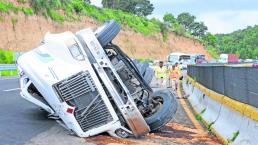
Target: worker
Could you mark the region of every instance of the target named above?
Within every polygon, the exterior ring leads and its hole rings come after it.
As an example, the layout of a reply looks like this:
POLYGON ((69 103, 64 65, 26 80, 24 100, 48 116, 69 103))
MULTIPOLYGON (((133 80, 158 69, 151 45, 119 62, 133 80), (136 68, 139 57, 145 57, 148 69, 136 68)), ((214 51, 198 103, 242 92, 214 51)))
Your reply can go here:
POLYGON ((169 73, 170 81, 171 79, 172 87, 173 91, 177 91, 178 82, 179 76, 180 75, 178 70, 177 70, 175 65, 173 65, 169 73))
POLYGON ((179 70, 180 69, 178 65, 178 62, 176 62, 175 65, 175 69, 179 70))
POLYGON ((178 72, 178 76, 181 81, 183 78, 183 76, 181 74, 181 70, 178 64, 178 62, 175 63, 175 68, 178 72))
POLYGON ((167 72, 168 72, 166 65, 165 67, 163 61, 160 61, 159 64, 159 66, 155 67, 154 72, 155 70, 155 76, 157 80, 157 83, 158 87, 166 87, 167 72))

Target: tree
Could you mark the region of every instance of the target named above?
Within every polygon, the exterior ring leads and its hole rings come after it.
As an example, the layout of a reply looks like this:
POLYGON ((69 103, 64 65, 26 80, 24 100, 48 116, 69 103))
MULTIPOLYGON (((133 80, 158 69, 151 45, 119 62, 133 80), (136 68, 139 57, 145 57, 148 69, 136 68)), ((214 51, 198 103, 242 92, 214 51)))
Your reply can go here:
POLYGON ((136 7, 134 12, 133 13, 140 16, 147 16, 151 14, 152 14, 152 13, 154 9, 153 3, 152 5, 149 0, 137 0, 138 2, 135 7, 136 7))
POLYGON ((215 47, 216 46, 216 42, 217 40, 216 36, 215 36, 208 32, 207 34, 202 37, 202 39, 206 45, 209 45, 215 47))
POLYGON ((163 40, 166 41, 168 37, 169 29, 169 24, 166 22, 162 23, 160 23, 160 30, 163 37, 163 40))
POLYGON ((215 35, 217 38, 217 45, 219 52, 226 53, 235 53, 240 55, 240 58, 246 59, 249 58, 257 59, 258 57, 258 25, 251 27, 250 26, 245 29, 236 31, 229 34, 221 34, 215 35))
POLYGON ((178 25, 176 29, 175 28, 175 33, 180 36, 184 36, 186 32, 185 27, 181 25, 178 25))
POLYGON ((92 2, 89 0, 84 0, 84 2, 90 4, 92 2))
POLYGON ((203 22, 195 22, 191 23, 191 25, 189 27, 190 32, 191 31, 193 36, 202 37, 204 36, 206 31, 208 30, 207 26, 205 26, 203 22))
POLYGON ((117 8, 120 0, 102 0, 102 6, 105 8, 111 8, 113 9, 117 8))
POLYGON ((152 5, 149 0, 102 0, 102 4, 104 8, 120 9, 120 10, 134 14, 140 16, 146 16, 151 14, 154 9, 153 3, 152 5))
POLYGON ((178 22, 184 26, 188 31, 190 27, 193 22, 195 21, 196 17, 186 12, 182 12, 184 13, 179 14, 177 18, 178 22))
POLYGON ((61 3, 60 0, 30 0, 30 3, 36 13, 45 12, 47 10, 52 9, 56 9, 61 7, 61 3))
POLYGON ((169 24, 173 24, 177 22, 176 18, 170 13, 166 13, 163 17, 163 21, 166 22, 171 23, 169 24))

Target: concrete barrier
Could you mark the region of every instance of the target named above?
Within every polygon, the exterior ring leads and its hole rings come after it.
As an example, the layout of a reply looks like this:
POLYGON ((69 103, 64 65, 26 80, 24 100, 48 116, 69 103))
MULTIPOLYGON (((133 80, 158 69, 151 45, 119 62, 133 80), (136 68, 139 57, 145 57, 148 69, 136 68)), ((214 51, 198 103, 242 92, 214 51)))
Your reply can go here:
POLYGON ((226 96, 224 96, 206 88, 188 76, 187 79, 183 81, 183 88, 185 92, 189 97, 188 98, 195 112, 199 114, 202 118, 202 120, 210 130, 226 144, 249 145, 258 145, 258 109, 246 104, 233 100, 226 96))

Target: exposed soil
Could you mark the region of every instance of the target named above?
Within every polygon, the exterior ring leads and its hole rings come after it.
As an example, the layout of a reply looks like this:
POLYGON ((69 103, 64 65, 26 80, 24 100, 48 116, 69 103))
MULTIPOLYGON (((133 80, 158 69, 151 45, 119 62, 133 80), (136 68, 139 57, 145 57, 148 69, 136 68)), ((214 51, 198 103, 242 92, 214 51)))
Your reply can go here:
MULTIPOLYGON (((178 110, 176 114, 174 119, 158 132, 150 133, 140 138, 130 138, 124 139, 112 137, 108 135, 103 135, 87 138, 85 138, 86 143, 89 143, 97 145, 161 145, 215 145, 220 145, 222 144, 215 136, 210 133, 204 128, 196 128, 194 124, 188 116, 186 112, 185 111, 184 107, 191 107, 189 106, 182 106, 182 105, 178 99, 178 110)), ((189 105, 188 102, 187 105, 189 105)))
POLYGON ((173 122, 167 124, 165 128, 164 128, 159 132, 154 133, 150 133, 141 138, 128 138, 126 139, 122 138, 118 138, 112 137, 108 135, 99 135, 94 137, 86 138, 85 139, 86 143, 89 143, 97 145, 177 145, 186 144, 211 145, 221 145, 220 141, 215 137, 207 132, 203 132, 202 130, 196 129, 191 126, 184 125, 181 121, 181 123, 177 123, 173 122))
MULTIPOLYGON (((90 27, 95 28, 101 24, 97 22, 93 19, 85 16, 81 17, 81 21, 58 23, 44 17, 35 15, 30 16, 26 16, 20 12, 18 15, 14 14, 0 14, 3 20, 0 23, 0 48, 9 50, 26 51, 37 47, 43 38, 46 32, 56 33, 60 33, 66 31, 70 31, 75 32, 81 29, 90 27), (12 19, 18 22, 12 22, 12 19)), ((117 44, 130 56, 134 58, 144 58, 161 59, 165 60, 168 53, 174 52, 197 53, 201 53, 206 55, 209 60, 210 56, 201 44, 196 41, 183 37, 177 36, 173 33, 169 34, 168 40, 164 42, 161 35, 157 34, 150 36, 145 36, 142 34, 131 31, 127 28, 123 28, 123 29, 115 39, 113 42, 117 44)))

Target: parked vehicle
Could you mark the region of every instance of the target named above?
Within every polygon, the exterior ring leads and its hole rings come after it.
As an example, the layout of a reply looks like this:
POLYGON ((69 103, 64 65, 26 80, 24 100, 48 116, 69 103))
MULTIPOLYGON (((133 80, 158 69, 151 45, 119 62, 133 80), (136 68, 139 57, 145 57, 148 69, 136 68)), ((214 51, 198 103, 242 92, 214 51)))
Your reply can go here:
POLYGON ((53 34, 47 33, 40 46, 20 56, 18 60, 18 66, 20 77, 21 96, 25 99, 42 108, 48 112, 50 118, 54 118, 65 127, 81 137, 86 137, 96 135, 103 132, 108 132, 111 136, 122 137, 134 136, 138 137, 152 131, 157 130, 163 126, 172 119, 177 109, 176 101, 173 95, 170 91, 166 90, 153 91, 149 86, 153 76, 153 71, 148 67, 148 63, 144 64, 135 63, 117 46, 111 42, 119 32, 120 26, 113 20, 107 22, 95 31, 88 29, 84 29, 74 34, 70 32, 66 32, 58 34, 53 34))
POLYGON ((182 53, 176 52, 174 53, 170 53, 168 56, 168 63, 171 65, 175 65, 173 64, 178 63, 181 69, 186 69, 188 64, 190 64, 191 60, 189 59, 191 59, 190 55, 182 53))
POLYGON ((222 63, 232 63, 239 62, 239 55, 235 54, 221 54, 220 57, 219 62, 222 63))
POLYGON ((244 62, 248 63, 253 62, 255 61, 252 59, 245 59, 244 62))
POLYGON ((192 54, 190 55, 191 59, 191 64, 198 64, 205 63, 206 62, 205 57, 205 55, 201 54, 192 54))

